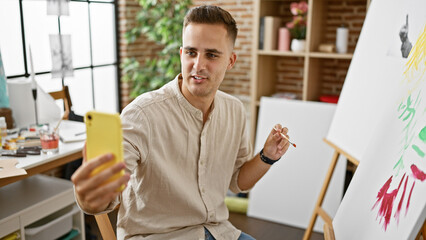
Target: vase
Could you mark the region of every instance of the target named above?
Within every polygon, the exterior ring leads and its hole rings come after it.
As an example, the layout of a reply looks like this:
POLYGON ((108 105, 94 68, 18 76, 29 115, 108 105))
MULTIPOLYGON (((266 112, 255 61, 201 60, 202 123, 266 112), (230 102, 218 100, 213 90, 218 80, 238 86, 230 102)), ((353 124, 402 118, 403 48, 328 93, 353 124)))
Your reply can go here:
POLYGON ((305 39, 293 39, 291 43, 291 50, 295 52, 301 52, 305 51, 305 46, 306 42, 305 39))
POLYGON ((348 41, 348 28, 342 26, 336 29, 336 49, 337 53, 347 53, 348 41))
POLYGON ((278 48, 279 51, 289 51, 290 49, 290 31, 286 28, 284 27, 279 29, 279 33, 278 48))

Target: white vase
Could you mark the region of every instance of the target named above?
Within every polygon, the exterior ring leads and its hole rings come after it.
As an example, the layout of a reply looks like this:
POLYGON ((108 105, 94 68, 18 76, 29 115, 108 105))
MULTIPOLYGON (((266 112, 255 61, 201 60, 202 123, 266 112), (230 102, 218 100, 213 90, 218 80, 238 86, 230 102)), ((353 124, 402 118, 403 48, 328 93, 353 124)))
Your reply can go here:
POLYGON ((305 47, 306 43, 305 39, 293 39, 291 42, 291 50, 295 52, 301 52, 305 51, 305 47))

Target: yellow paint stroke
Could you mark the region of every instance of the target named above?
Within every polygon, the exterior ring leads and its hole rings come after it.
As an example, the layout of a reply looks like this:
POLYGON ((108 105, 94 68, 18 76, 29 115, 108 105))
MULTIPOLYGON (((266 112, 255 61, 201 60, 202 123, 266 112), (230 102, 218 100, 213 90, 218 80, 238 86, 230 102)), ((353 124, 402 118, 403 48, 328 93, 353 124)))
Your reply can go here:
POLYGON ((404 78, 408 84, 417 77, 417 83, 416 81, 411 91, 417 88, 421 81, 425 81, 424 77, 426 70, 426 24, 423 31, 423 32, 419 37, 410 52, 409 58, 405 66, 406 68, 404 72, 404 78))

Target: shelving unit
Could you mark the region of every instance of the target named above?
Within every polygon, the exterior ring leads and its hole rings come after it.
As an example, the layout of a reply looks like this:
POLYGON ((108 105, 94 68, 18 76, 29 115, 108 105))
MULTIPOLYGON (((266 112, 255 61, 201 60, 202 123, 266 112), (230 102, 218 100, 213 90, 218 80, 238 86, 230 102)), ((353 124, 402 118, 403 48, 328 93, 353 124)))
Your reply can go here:
POLYGON ((256 0, 254 3, 252 68, 251 89, 251 133, 252 143, 254 143, 257 123, 257 115, 259 108, 259 104, 261 96, 270 96, 276 93, 290 92, 296 94, 297 99, 308 101, 318 101, 321 95, 339 95, 359 36, 370 0, 307 0, 308 6, 306 48, 305 52, 298 52, 258 49, 259 43, 259 30, 260 18, 266 16, 276 16, 281 18, 284 26, 286 22, 291 21, 292 17, 290 10, 290 4, 297 0, 256 0), (344 54, 318 52, 318 46, 323 43, 335 43, 336 30, 341 24, 345 24, 349 30, 348 53, 344 54))
MULTIPOLYGON (((77 230, 80 234, 72 239, 79 240, 85 240, 84 216, 82 212, 76 207, 72 183, 69 181, 43 175, 36 175, 0 188, 0 238, 17 231, 20 235, 20 239, 25 240, 25 234, 26 228, 29 229, 30 225, 55 213, 55 220, 59 216, 63 216, 67 214, 72 217, 72 228, 77 230)), ((56 228, 49 231, 56 231, 56 228)), ((45 226, 49 226, 48 222, 45 226)))

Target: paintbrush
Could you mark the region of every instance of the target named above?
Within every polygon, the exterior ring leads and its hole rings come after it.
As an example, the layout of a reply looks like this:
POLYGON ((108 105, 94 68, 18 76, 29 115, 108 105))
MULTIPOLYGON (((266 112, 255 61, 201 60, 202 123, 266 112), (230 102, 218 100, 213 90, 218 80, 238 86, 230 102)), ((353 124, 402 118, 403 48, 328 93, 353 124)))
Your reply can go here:
POLYGON ((63 119, 63 116, 58 122, 55 128, 54 129, 53 133, 56 133, 58 128, 60 124, 63 119))
POLYGON ((280 132, 280 135, 287 140, 288 140, 291 145, 296 148, 296 144, 290 141, 288 137, 287 137, 277 129, 275 127, 274 129, 275 131, 280 132))

